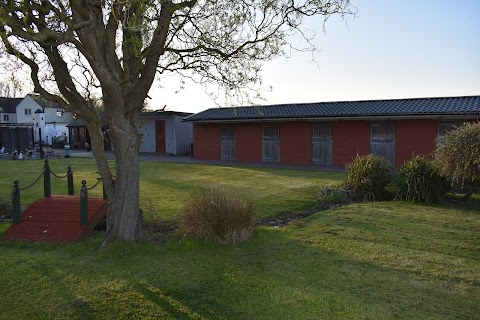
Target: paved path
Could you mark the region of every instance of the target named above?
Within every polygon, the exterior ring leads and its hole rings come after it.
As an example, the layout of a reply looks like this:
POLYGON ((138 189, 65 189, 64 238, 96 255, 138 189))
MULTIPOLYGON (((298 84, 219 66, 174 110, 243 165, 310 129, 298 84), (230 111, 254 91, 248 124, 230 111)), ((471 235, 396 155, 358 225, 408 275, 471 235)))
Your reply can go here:
MULTIPOLYGON (((227 166, 241 166, 246 167, 269 168, 278 168, 300 170, 323 171, 343 172, 344 168, 340 168, 324 166, 291 165, 272 163, 254 163, 235 161, 224 161, 204 160, 200 160, 187 156, 175 156, 156 153, 148 153, 144 152, 140 154, 140 160, 150 162, 173 162, 180 163, 203 164, 227 166)), ((91 151, 79 150, 70 150, 70 156, 73 158, 93 158, 93 154, 91 151)), ((113 151, 105 151, 106 157, 109 160, 114 160, 115 156, 113 151)), ((56 150, 56 154, 63 154, 63 150, 56 150)))

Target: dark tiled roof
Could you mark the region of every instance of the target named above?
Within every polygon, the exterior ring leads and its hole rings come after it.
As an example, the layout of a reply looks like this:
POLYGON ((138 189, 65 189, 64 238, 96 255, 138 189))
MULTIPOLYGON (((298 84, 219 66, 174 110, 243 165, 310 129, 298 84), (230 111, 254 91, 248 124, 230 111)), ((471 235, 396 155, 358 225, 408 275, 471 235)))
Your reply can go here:
POLYGON ((11 113, 16 113, 16 108, 18 105, 23 99, 24 98, 12 98, 0 97, 0 112, 11 113))
POLYGON ((386 117, 459 115, 471 116, 480 115, 480 96, 466 96, 461 97, 420 98, 410 99, 382 100, 356 101, 328 102, 275 105, 265 106, 255 106, 231 108, 212 108, 185 118, 184 121, 233 121, 256 120, 287 119, 324 118, 337 118, 342 117, 349 118, 375 117, 386 116, 386 117))
POLYGON ((181 116, 188 116, 193 114, 191 113, 175 111, 165 111, 157 110, 155 111, 148 111, 142 112, 141 116, 144 117, 162 117, 174 115, 181 116))
POLYGON ((73 122, 72 122, 67 125, 67 127, 85 127, 86 125, 84 120, 80 118, 75 119, 73 122))
POLYGON ((30 97, 38 104, 43 108, 61 108, 56 102, 50 101, 43 98, 37 95, 31 94, 30 97))

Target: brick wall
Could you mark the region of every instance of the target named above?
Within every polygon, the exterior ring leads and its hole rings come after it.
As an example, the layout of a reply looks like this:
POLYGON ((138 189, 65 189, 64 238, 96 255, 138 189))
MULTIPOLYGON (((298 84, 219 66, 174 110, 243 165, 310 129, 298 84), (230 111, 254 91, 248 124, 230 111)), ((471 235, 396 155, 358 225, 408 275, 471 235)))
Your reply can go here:
POLYGON ((220 126, 217 124, 197 124, 193 123, 194 159, 220 160, 220 136, 221 138, 220 126))
POLYGON ((342 167, 353 160, 357 155, 366 155, 370 153, 370 133, 371 121, 338 121, 332 123, 332 148, 333 158, 332 160, 333 166, 342 167))
MULTIPOLYGON (((333 166, 341 167, 350 162, 358 155, 365 155, 370 153, 370 135, 371 121, 333 121, 332 126, 332 160, 333 166)), ((414 155, 420 154, 429 155, 434 151, 437 128, 437 120, 396 120, 395 124, 396 140, 396 166, 400 166, 414 155)), ((280 124, 280 162, 286 164, 299 164, 308 165, 312 164, 312 122, 285 122, 280 124)), ((236 161, 262 163, 262 123, 237 123, 235 127, 235 135, 236 161)), ((221 126, 217 124, 193 124, 194 138, 194 155, 196 159, 220 160, 220 151, 221 126)))
POLYGON ((437 125, 437 120, 395 120, 396 140, 396 153, 395 157, 396 166, 398 167, 402 166, 404 162, 410 160, 415 155, 429 155, 434 151, 436 143, 437 125))
POLYGON ((262 131, 263 125, 259 123, 240 123, 235 125, 236 161, 254 162, 262 162, 262 131))
POLYGON ((312 123, 306 122, 286 122, 280 124, 280 162, 286 164, 299 164, 308 165, 312 164, 312 123))

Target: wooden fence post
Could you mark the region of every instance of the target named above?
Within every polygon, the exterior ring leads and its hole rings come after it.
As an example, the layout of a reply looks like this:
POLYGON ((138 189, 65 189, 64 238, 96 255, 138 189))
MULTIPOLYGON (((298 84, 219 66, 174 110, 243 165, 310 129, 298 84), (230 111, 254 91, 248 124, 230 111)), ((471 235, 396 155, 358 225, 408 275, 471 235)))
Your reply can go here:
POLYGON ((103 199, 106 200, 108 199, 108 196, 106 192, 105 186, 104 186, 102 182, 103 199))
POLYGON ((51 186, 50 175, 51 171, 49 166, 48 159, 45 159, 44 172, 44 197, 46 198, 51 197, 51 186))
POLYGON ((11 197, 12 195, 12 207, 13 211, 12 218, 12 224, 19 224, 20 220, 20 193, 19 182, 18 180, 14 180, 12 190, 11 197))
POLYGON ((68 166, 67 175, 68 191, 68 195, 74 195, 74 190, 73 175, 73 171, 71 170, 71 166, 68 166))
POLYGON ((80 191, 80 224, 85 227, 88 223, 88 191, 86 185, 86 180, 82 180, 82 185, 80 191))

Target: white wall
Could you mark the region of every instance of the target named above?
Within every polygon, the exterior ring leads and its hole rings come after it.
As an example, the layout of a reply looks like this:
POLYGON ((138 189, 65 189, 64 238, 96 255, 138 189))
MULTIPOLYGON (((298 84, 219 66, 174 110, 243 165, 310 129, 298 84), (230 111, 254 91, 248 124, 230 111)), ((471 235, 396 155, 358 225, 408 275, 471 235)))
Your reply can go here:
POLYGON ((178 155, 188 155, 190 151, 190 145, 193 140, 193 132, 191 123, 185 123, 181 122, 183 116, 172 115, 174 116, 158 117, 148 120, 146 124, 141 128, 140 133, 143 134, 143 142, 140 147, 140 152, 156 152, 156 146, 155 123, 156 120, 165 120, 165 148, 167 154, 178 155))
POLYGON ((34 121, 33 125, 34 129, 34 140, 35 142, 40 140, 39 128, 40 129, 42 130, 42 141, 46 142, 45 133, 45 115, 42 111, 42 113, 35 113, 34 116, 34 121))
POLYGON ((54 107, 52 102, 52 107, 48 106, 43 108, 31 97, 28 94, 18 105, 16 109, 17 119, 17 123, 33 123, 35 111, 39 109, 44 111, 44 119, 47 124, 52 123, 63 123, 67 124, 73 122, 73 114, 65 111, 59 107, 54 107), (25 109, 31 109, 31 115, 25 115, 25 109), (57 111, 63 111, 63 115, 58 117, 57 111))
POLYGON ((176 139, 175 132, 174 117, 169 117, 165 119, 165 136, 166 142, 165 140, 166 148, 166 153, 176 155, 175 142, 175 137, 176 139))
POLYGON ((17 123, 33 124, 35 111, 39 109, 42 109, 38 103, 33 99, 29 96, 28 95, 16 106, 17 123), (31 110, 31 114, 25 115, 25 111, 26 109, 30 109, 31 110))
POLYGON ((143 142, 140 146, 140 152, 156 152, 155 130, 155 120, 149 120, 140 130, 140 132, 143 136, 143 142))
POLYGON ((0 123, 16 123, 16 113, 0 113, 0 123), (4 115, 8 115, 9 116, 9 120, 8 121, 4 121, 4 115))
POLYGON ((193 127, 191 122, 184 122, 180 121, 185 117, 176 115, 175 118, 176 142, 176 155, 188 155, 190 152, 191 143, 193 142, 193 127))
POLYGON ((72 122, 74 121, 72 113, 64 111, 62 108, 56 107, 48 107, 48 106, 44 108, 46 123, 63 123, 67 124, 72 122), (58 117, 57 112, 57 111, 62 112, 63 110, 63 115, 58 117))

